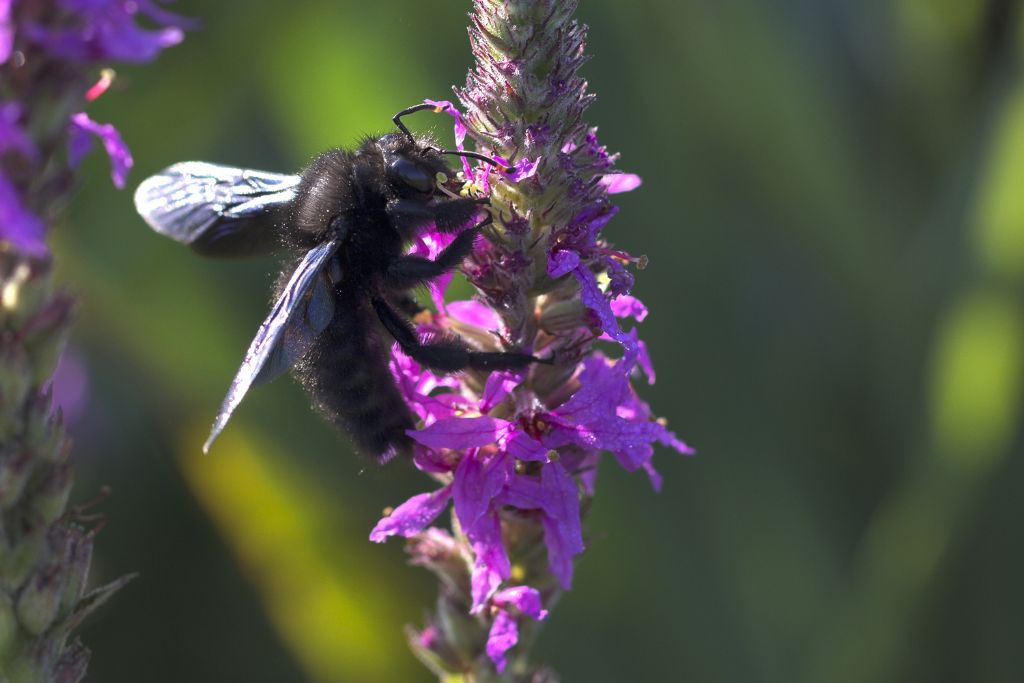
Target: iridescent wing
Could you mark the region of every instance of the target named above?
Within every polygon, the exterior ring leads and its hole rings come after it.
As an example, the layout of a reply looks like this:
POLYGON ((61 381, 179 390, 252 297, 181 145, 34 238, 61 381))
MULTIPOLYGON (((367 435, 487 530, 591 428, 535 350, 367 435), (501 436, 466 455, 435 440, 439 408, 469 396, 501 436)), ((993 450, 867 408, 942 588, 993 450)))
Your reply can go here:
POLYGON ((285 326, 280 340, 253 381, 254 386, 264 384, 287 372, 306 352, 312 345, 316 338, 328 325, 334 314, 333 300, 330 294, 331 282, 326 272, 322 270, 314 280, 304 303, 304 312, 302 316, 296 315, 294 320, 285 326))
POLYGON ((255 336, 221 406, 210 434, 203 448, 205 453, 223 429, 249 389, 255 384, 266 382, 288 369, 305 351, 315 338, 328 324, 333 313, 330 300, 328 287, 323 270, 325 265, 338 248, 339 240, 334 240, 318 245, 309 251, 295 269, 288 282, 255 336))
POLYGON ((298 175, 285 175, 199 162, 182 162, 171 166, 145 180, 137 189, 134 198, 137 211, 156 232, 189 246, 201 254, 212 256, 241 256, 271 252, 280 246, 279 232, 288 219, 289 207, 300 179, 298 175))

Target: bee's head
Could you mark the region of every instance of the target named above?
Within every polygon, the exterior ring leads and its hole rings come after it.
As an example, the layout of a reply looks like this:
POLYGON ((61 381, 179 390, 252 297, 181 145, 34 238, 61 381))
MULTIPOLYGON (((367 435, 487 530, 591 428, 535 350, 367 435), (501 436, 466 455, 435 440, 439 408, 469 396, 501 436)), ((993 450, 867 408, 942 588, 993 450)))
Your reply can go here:
POLYGON ((382 154, 387 177, 400 194, 416 193, 429 195, 436 189, 438 174, 450 175, 450 169, 437 149, 426 138, 417 138, 400 133, 382 135, 376 142, 382 154))

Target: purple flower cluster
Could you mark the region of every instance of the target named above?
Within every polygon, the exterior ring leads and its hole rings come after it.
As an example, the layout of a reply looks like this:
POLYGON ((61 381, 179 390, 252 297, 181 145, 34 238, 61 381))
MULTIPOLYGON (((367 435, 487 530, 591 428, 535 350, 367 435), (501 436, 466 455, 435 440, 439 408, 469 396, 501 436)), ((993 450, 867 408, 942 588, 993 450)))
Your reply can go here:
POLYGON ((113 184, 122 189, 132 162, 131 154, 114 126, 95 122, 79 107, 99 96, 109 86, 113 73, 106 70, 92 88, 87 87, 97 77, 91 71, 94 65, 115 62, 150 62, 161 50, 182 41, 184 29, 192 27, 192 22, 162 9, 152 0, 0 0, 0 242, 8 242, 17 252, 36 257, 46 257, 44 213, 56 199, 36 190, 31 197, 25 193, 28 186, 52 188, 54 192, 66 193, 70 175, 98 139, 111 159, 113 184), (28 136, 28 117, 40 110, 69 112, 62 125, 50 130, 34 125, 35 137, 28 136), (34 75, 44 73, 50 79, 59 78, 63 86, 54 100, 54 88, 43 88, 34 75), (137 23, 141 16, 157 24, 156 30, 145 29, 137 23))
MULTIPOLYGON (((469 31, 475 62, 465 88, 456 90, 463 108, 446 101, 425 100, 454 118, 456 147, 462 151, 468 139, 495 163, 462 164, 463 195, 487 198, 493 223, 462 268, 478 294, 472 301, 444 303, 445 280, 431 287, 437 313, 418 318, 420 336, 427 338, 456 333, 485 351, 521 348, 549 361, 522 371, 437 376, 395 349, 391 368, 406 400, 422 421, 413 432, 415 465, 438 481, 439 488, 411 498, 382 518, 370 535, 378 543, 394 535, 406 537, 413 563, 434 571, 442 581, 437 611, 409 644, 420 659, 437 673, 487 677, 508 672, 509 680, 551 680, 551 674, 528 662, 521 633, 535 630, 560 592, 572 586, 575 559, 584 549, 583 512, 594 491, 599 460, 606 451, 627 471, 644 470, 656 491, 663 483, 652 462, 655 443, 685 454, 692 453, 639 398, 631 382, 639 377, 655 380, 650 356, 635 327, 623 330, 621 320, 643 321, 649 311, 631 292, 635 280, 629 266, 643 268, 647 261, 613 248, 604 237, 605 228, 618 211, 610 196, 638 188, 640 177, 615 170, 616 155, 610 154, 582 117, 592 98, 581 75, 586 29, 574 20, 575 0, 475 0, 469 31), (453 502, 452 533, 428 526, 453 502)), ((449 238, 431 232, 416 246, 417 254, 434 255, 449 238)))
MULTIPOLYGON (((500 673, 506 665, 505 654, 518 640, 518 617, 544 619, 541 591, 516 583, 502 521, 513 514, 541 525, 548 570, 563 590, 572 587, 574 558, 584 550, 580 497, 593 495, 600 453, 609 451, 627 471, 645 470, 657 490, 662 482, 652 463, 655 442, 685 453, 693 452, 653 416, 630 382, 640 369, 653 384, 654 374, 647 351, 634 329, 623 333, 619 318, 645 319, 648 309, 629 293, 633 278, 621 265, 636 260, 606 246, 599 234, 616 211, 606 199, 609 193, 636 188, 639 177, 610 171, 613 159, 598 145, 593 131, 588 132, 588 164, 598 160, 602 174, 590 188, 588 199, 569 223, 549 229, 546 274, 554 284, 572 275, 575 294, 564 301, 553 295, 538 301, 539 316, 552 309, 553 331, 539 330, 529 345, 558 359, 555 369, 491 373, 481 384, 427 371, 395 347, 391 368, 406 400, 422 421, 422 428, 409 433, 416 442, 414 464, 443 484, 437 490, 412 497, 379 521, 370 538, 379 543, 394 535, 412 538, 444 532, 426 528, 453 502, 459 532, 465 539, 471 564, 469 611, 491 618, 486 651, 500 673), (580 353, 569 348, 581 338, 614 340, 623 350, 615 361, 600 352, 580 353), (564 379, 556 391, 546 390, 542 375, 556 372, 564 379)), ((470 301, 444 302, 445 282, 435 284, 432 293, 438 313, 421 322, 419 333, 427 338, 453 331, 483 344, 509 334, 493 295, 470 301)), ((517 185, 537 183, 537 173, 546 160, 542 157, 511 163, 498 156, 505 169, 496 172, 491 165, 466 166, 466 186, 487 193, 496 182, 517 185)), ((478 283, 486 263, 489 279, 515 280, 516 264, 489 244, 479 244, 467 274, 478 283)), ((449 237, 429 232, 414 249, 418 254, 434 255, 449 237)), ((428 101, 454 116, 457 144, 461 146, 467 129, 463 117, 451 103, 428 101)))

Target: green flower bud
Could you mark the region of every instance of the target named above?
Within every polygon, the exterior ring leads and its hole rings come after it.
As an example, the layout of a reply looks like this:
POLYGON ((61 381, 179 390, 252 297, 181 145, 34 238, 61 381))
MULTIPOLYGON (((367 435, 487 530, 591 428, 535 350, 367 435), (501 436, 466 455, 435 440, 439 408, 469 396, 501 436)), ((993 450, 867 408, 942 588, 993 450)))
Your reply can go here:
POLYGON ((53 623, 57 617, 64 589, 64 582, 57 567, 50 567, 36 573, 21 592, 17 602, 17 614, 19 622, 28 633, 34 636, 42 635, 53 623))
POLYGON ((0 509, 5 511, 14 507, 20 500, 25 486, 33 470, 33 459, 31 453, 16 447, 0 454, 0 509))
POLYGON ((31 509, 39 518, 47 524, 51 524, 59 518, 65 510, 73 483, 70 462, 63 462, 52 467, 47 477, 33 493, 31 500, 31 509))

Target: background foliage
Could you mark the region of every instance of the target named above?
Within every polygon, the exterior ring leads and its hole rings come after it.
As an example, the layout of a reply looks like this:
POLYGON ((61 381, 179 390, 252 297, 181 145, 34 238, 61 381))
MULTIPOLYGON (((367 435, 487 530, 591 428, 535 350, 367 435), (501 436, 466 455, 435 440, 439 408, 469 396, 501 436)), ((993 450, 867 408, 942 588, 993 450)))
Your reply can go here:
MULTIPOLYGON (((1024 451, 1020 426, 1024 349, 1024 107, 1018 5, 1000 0, 687 0, 623 3, 592 0, 580 12, 592 30, 587 74, 598 97, 589 118, 646 185, 618 201, 624 208, 607 233, 629 251, 651 256, 636 292, 654 311, 643 327, 660 375, 644 395, 701 454, 691 460, 662 454, 665 493, 652 496, 645 478, 605 469, 576 588, 552 615, 539 650, 570 681, 1011 681, 1024 671, 1021 515, 1024 451)), ((375 547, 366 538, 381 509, 423 488, 419 476, 397 463, 382 470, 352 456, 287 379, 253 393, 210 457, 198 455, 206 429, 265 308, 275 263, 203 260, 149 232, 132 211, 130 194, 114 192, 98 154, 57 245, 64 278, 82 295, 75 351, 88 372, 90 401, 74 423, 80 501, 111 484, 96 572, 100 581, 137 569, 143 575, 94 620, 82 637, 95 650, 90 681, 427 681, 404 647, 401 625, 418 620, 435 589, 427 573, 405 567, 399 543, 375 547)), ((274 170, 296 169, 325 146, 352 144, 364 132, 387 130, 392 113, 425 97, 445 98, 469 67, 464 3, 181 0, 176 8, 204 20, 204 28, 144 70, 121 72, 124 87, 95 103, 97 119, 116 121, 136 155, 135 182, 173 161, 194 158, 274 170)), ((423 116, 415 123, 449 136, 448 121, 423 116)))

